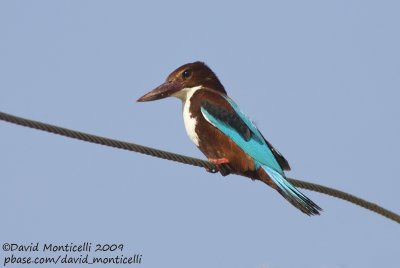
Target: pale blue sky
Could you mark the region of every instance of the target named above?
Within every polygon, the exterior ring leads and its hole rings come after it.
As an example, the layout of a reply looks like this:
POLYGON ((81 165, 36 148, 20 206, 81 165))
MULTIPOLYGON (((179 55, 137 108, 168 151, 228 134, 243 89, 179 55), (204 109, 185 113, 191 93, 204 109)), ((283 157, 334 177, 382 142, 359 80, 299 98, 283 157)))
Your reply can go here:
MULTIPOLYGON (((162 82, 171 71, 182 64, 198 60, 204 61, 216 72, 232 98, 288 160, 293 170, 287 175, 340 189, 377 203, 399 213, 400 89, 400 5, 398 1, 249 1, 245 4, 207 1, 0 1, 0 110, 5 112, 78 130, 203 158, 184 132, 180 101, 170 99, 149 103, 135 103, 136 99, 162 82)), ((400 230, 398 224, 346 202, 309 191, 303 191, 325 210, 320 217, 308 217, 300 213, 266 185, 241 177, 210 174, 201 169, 141 155, 73 140, 0 122, 0 212, 0 242, 20 243, 41 242, 64 243, 88 241, 95 243, 125 243, 125 256, 139 251, 143 256, 141 267, 237 267, 272 268, 398 267, 400 230)))

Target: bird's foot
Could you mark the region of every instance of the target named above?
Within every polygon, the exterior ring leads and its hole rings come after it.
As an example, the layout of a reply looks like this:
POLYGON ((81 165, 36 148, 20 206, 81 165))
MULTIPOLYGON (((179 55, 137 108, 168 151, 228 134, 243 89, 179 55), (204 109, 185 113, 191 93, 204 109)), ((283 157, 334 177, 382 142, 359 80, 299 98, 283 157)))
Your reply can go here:
POLYGON ((212 169, 205 168, 209 172, 215 173, 220 171, 221 175, 226 176, 230 174, 230 172, 225 168, 223 167, 226 166, 228 163, 229 165, 229 160, 226 158, 208 158, 208 160, 216 165, 216 170, 212 169))
POLYGON ((216 165, 227 164, 229 163, 229 160, 226 158, 208 158, 208 160, 216 165))

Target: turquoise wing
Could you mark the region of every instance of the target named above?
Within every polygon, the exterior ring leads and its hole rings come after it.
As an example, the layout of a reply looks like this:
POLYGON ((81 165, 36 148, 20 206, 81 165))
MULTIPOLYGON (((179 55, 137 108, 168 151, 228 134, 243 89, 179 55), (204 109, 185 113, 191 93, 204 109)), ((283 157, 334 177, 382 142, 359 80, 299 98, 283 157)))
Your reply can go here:
POLYGON ((318 215, 321 208, 298 190, 287 180, 283 172, 282 168, 288 169, 290 168, 286 160, 274 147, 267 142, 251 120, 244 114, 243 114, 235 103, 227 97, 224 97, 232 108, 233 111, 229 110, 206 101, 201 105, 201 112, 206 120, 222 132, 238 145, 242 150, 252 157, 256 168, 261 167, 269 176, 273 180, 277 187, 278 192, 297 208, 308 215, 318 215))
POLYGON ((240 110, 236 104, 232 100, 227 97, 224 97, 233 109, 234 112, 229 113, 223 108, 218 108, 207 102, 202 105, 201 111, 206 120, 230 138, 245 152, 253 158, 257 168, 264 165, 271 168, 283 176, 284 174, 282 169, 266 141, 252 121, 243 113, 240 110))

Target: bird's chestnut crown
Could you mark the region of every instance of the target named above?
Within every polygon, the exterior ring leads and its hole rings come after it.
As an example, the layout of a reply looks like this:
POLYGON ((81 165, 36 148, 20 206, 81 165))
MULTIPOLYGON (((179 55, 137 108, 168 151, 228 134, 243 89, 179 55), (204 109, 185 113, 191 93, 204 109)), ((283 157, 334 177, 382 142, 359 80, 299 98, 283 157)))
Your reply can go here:
POLYGON ((221 93, 226 94, 226 92, 223 86, 213 71, 203 62, 197 61, 197 62, 186 64, 180 67, 175 70, 168 76, 167 81, 175 81, 183 83, 184 87, 187 88, 199 86, 210 88, 221 93))
POLYGON ((227 94, 223 86, 220 82, 218 78, 215 74, 207 65, 202 62, 197 61, 197 62, 186 64, 178 68, 171 73, 167 78, 165 82, 153 90, 138 99, 139 102, 156 100, 176 95, 176 93, 184 89, 199 87, 205 89, 210 89, 221 93, 226 95, 227 94))

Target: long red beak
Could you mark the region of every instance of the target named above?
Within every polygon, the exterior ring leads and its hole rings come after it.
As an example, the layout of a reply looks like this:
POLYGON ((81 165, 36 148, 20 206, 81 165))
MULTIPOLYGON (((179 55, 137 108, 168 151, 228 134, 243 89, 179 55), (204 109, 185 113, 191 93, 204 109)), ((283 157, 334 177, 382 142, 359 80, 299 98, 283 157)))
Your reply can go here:
POLYGON ((168 97, 182 89, 183 86, 182 83, 174 81, 167 81, 159 86, 153 90, 144 95, 137 100, 139 102, 143 102, 156 100, 161 99, 168 97))

